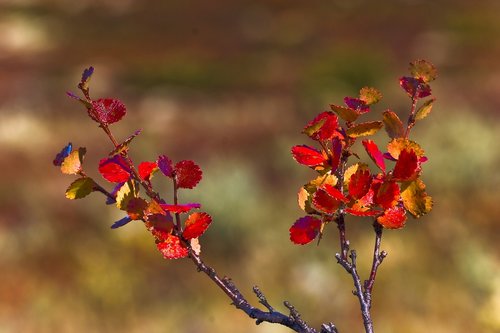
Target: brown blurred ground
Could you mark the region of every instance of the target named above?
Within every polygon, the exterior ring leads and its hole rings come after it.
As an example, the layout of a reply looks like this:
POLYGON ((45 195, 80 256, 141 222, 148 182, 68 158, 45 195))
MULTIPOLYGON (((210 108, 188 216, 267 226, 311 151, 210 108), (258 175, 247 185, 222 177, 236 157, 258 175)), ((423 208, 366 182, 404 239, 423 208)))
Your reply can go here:
MULTIPOLYGON (((119 97, 130 110, 124 121, 113 127, 121 138, 142 127, 144 131, 131 150, 137 161, 154 159, 161 152, 175 159, 195 159, 204 169, 204 181, 184 199, 199 201, 216 220, 202 240, 204 257, 223 274, 230 275, 250 298, 252 284, 258 284, 277 308, 284 299, 291 301, 313 325, 333 320, 342 332, 361 332, 357 300, 350 294, 351 281, 333 259, 336 249, 335 228, 330 228, 321 246, 294 247, 288 240, 288 227, 301 213, 295 202, 296 189, 312 175, 291 161, 289 147, 307 140, 299 134, 304 122, 346 95, 355 95, 364 84, 378 87, 386 95, 376 111, 391 107, 401 115, 408 111, 408 101, 396 83, 412 59, 424 58, 436 63, 441 75, 433 86, 438 102, 430 117, 417 126, 413 137, 425 147, 429 158, 424 177, 435 200, 435 210, 418 222, 410 221, 404 230, 385 232, 383 246, 390 254, 380 271, 374 295, 374 315, 377 332, 433 333, 500 332, 499 162, 500 52, 500 4, 496 1, 284 1, 191 1, 3 0, 0 9, 0 332, 288 332, 284 328, 267 324, 258 326, 232 307, 222 293, 186 261, 167 262, 158 254, 150 237, 139 224, 113 231, 108 226, 122 216, 95 194, 84 201, 70 202, 64 198, 64 190, 73 178, 61 175, 51 164, 54 154, 69 141, 88 148, 87 169, 96 176, 96 161, 111 149, 81 107, 63 93, 74 88, 84 67, 94 65, 97 70, 92 82, 92 96, 119 97)), ((366 275, 372 239, 369 224, 353 220, 348 231, 366 275)))

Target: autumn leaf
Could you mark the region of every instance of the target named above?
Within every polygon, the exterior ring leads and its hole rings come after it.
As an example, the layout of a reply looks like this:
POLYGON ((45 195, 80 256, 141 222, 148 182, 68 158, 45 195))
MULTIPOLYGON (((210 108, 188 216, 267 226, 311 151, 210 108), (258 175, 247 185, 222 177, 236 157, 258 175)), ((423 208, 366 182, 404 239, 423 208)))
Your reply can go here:
POLYGON ((356 120, 359 116, 360 114, 353 109, 347 107, 339 106, 331 104, 330 107, 339 117, 348 122, 352 122, 356 120))
POLYGON ((351 177, 349 183, 348 188, 349 194, 353 199, 358 199, 366 195, 370 188, 372 180, 372 176, 370 174, 369 170, 358 169, 351 177))
POLYGON ((414 217, 418 218, 426 214, 432 210, 433 203, 432 199, 425 191, 426 186, 421 179, 417 179, 410 182, 403 183, 401 186, 401 197, 402 197, 404 206, 414 217))
POLYGON ((172 178, 174 175, 174 170, 172 161, 165 155, 160 155, 157 160, 157 163, 158 167, 163 174, 168 177, 172 178))
POLYGON ((384 157, 383 155, 374 141, 370 140, 363 140, 362 142, 365 149, 370 157, 379 168, 385 173, 385 162, 384 157))
POLYGON ((148 206, 148 202, 142 198, 137 197, 133 197, 129 199, 126 205, 126 210, 129 217, 133 220, 142 220, 144 215, 144 212, 148 206))
POLYGON ((83 159, 84 159, 86 152, 86 148, 82 147, 77 150, 71 152, 68 156, 63 159, 61 166, 61 172, 65 174, 75 175, 80 173, 82 170, 83 159))
POLYGON ((111 225, 111 229, 116 229, 126 225, 127 224, 133 220, 128 216, 125 217, 115 222, 111 225))
POLYGON ((336 136, 340 135, 337 130, 338 124, 338 118, 334 113, 325 111, 319 114, 314 120, 307 124, 303 131, 308 136, 315 140, 329 140, 336 136))
POLYGON ((107 98, 103 99, 99 99, 95 101, 92 101, 91 105, 92 107, 88 109, 89 116, 98 123, 108 125, 117 122, 122 119, 126 112, 126 107, 122 102, 117 99, 107 98))
POLYGON ((380 205, 382 208, 387 209, 391 208, 396 205, 400 194, 400 190, 396 182, 392 181, 385 181, 383 182, 374 182, 372 186, 373 192, 374 190, 374 195, 373 199, 374 203, 380 205))
POLYGON ((360 100, 362 100, 366 105, 370 105, 374 104, 378 102, 382 99, 382 95, 380 91, 375 88, 369 87, 363 87, 360 91, 360 100))
POLYGON ((179 237, 169 234, 166 240, 157 244, 157 248, 162 254, 165 259, 178 259, 182 258, 187 257, 189 253, 188 249, 185 245, 181 243, 179 237))
POLYGON ((129 180, 123 184, 117 192, 116 195, 116 206, 121 210, 127 210, 127 208, 129 201, 133 198, 137 197, 137 188, 134 181, 129 180))
POLYGON ((192 189, 201 181, 202 177, 202 172, 199 166, 192 161, 188 160, 184 160, 179 162, 175 165, 175 176, 178 188, 183 188, 192 189))
POLYGON ((403 149, 400 153, 392 174, 394 180, 399 181, 406 181, 411 180, 416 178, 421 170, 420 163, 417 156, 413 150, 409 149, 403 149))
POLYGON ((290 239, 293 243, 303 245, 309 243, 315 239, 319 233, 321 226, 321 220, 311 216, 307 216, 300 218, 293 224, 289 230, 290 234, 290 239))
POLYGON ((158 166, 156 162, 152 162, 144 161, 146 162, 141 162, 138 167, 138 170, 140 178, 147 181, 150 181, 155 170, 156 171, 158 167, 158 166))
POLYGON ((137 130, 131 135, 127 138, 121 143, 116 146, 116 147, 107 155, 111 157, 118 154, 121 154, 129 149, 128 148, 129 145, 135 137, 137 137, 141 132, 140 128, 139 130, 137 130))
POLYGON ((93 179, 88 177, 77 178, 74 182, 73 181, 67 189, 65 194, 66 198, 73 200, 76 199, 80 199, 86 196, 91 193, 94 189, 95 183, 93 179))
POLYGON ((367 170, 369 169, 367 164, 359 162, 350 166, 345 170, 344 175, 344 185, 348 186, 351 176, 359 170, 367 170))
POLYGON ((320 211, 324 213, 331 214, 337 211, 341 204, 341 201, 333 197, 321 186, 313 195, 312 202, 316 208, 320 211))
POLYGON ((406 220, 406 212, 404 208, 399 206, 395 206, 384 211, 384 214, 378 217, 377 220, 384 228, 391 229, 398 229, 404 227, 406 220))
POLYGON ((195 212, 190 215, 185 222, 185 228, 182 235, 187 240, 200 237, 206 230, 211 223, 212 219, 210 215, 206 213, 202 212, 195 212))
POLYGON ((61 166, 64 160, 72 151, 72 143, 70 142, 69 144, 62 148, 62 149, 55 157, 53 161, 54 166, 61 166))
POLYGON ((161 208, 166 211, 173 213, 185 213, 191 211, 189 210, 201 208, 201 205, 198 203, 189 203, 187 204, 170 205, 168 204, 160 204, 161 208))
POLYGON ((110 182, 119 183, 126 182, 130 177, 130 170, 127 162, 121 155, 116 155, 112 157, 100 160, 98 169, 101 174, 106 180, 110 182))
POLYGON ((349 137, 355 138, 359 137, 372 135, 374 134, 383 127, 383 123, 380 121, 374 121, 370 122, 367 122, 358 124, 352 127, 348 128, 346 132, 349 137))
POLYGON ((390 141, 387 147, 388 152, 392 158, 392 159, 397 160, 402 150, 406 149, 409 150, 413 150, 421 162, 425 154, 424 150, 420 146, 420 145, 413 141, 403 138, 398 138, 390 141))
POLYGON ((417 79, 413 77, 400 77, 400 85, 407 93, 410 98, 423 98, 431 95, 431 89, 429 85, 425 83, 422 79, 417 79))
POLYGON ((436 99, 435 98, 431 98, 431 99, 425 102, 417 111, 415 115, 415 119, 417 120, 421 120, 425 118, 432 110, 433 104, 436 99))
POLYGON ((348 97, 344 97, 344 102, 350 109, 355 110, 358 114, 362 114, 367 112, 369 111, 369 107, 364 100, 358 98, 348 97))
POLYGON ((312 167, 317 166, 323 164, 326 160, 326 156, 321 152, 313 148, 306 145, 299 145, 292 147, 291 152, 295 160, 300 164, 312 167))
POLYGON ((398 118, 397 114, 392 111, 388 110, 387 110, 383 112, 383 122, 387 133, 390 138, 398 138, 403 136, 404 135, 403 124, 399 117, 398 118))
POLYGON ((425 60, 417 60, 410 63, 410 72, 413 77, 421 80, 426 83, 433 81, 437 78, 437 70, 433 64, 425 60))

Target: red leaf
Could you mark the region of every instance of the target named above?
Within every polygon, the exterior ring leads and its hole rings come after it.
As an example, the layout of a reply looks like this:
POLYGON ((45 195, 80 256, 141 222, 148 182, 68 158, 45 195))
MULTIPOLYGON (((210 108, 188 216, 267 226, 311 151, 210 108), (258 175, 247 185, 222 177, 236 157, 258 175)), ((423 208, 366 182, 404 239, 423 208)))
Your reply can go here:
POLYGON ((126 161, 121 155, 116 155, 111 158, 107 158, 103 159, 99 162, 99 171, 104 178, 110 182, 119 183, 126 182, 130 177, 130 173, 128 165, 126 161))
POLYGON ((374 197, 373 199, 376 204, 380 205, 383 209, 388 209, 396 205, 399 199, 400 195, 400 190, 396 182, 392 181, 386 181, 384 182, 379 182, 372 184, 372 188, 374 192, 374 197))
POLYGON ((177 259, 187 257, 189 252, 187 247, 181 243, 179 237, 172 235, 168 235, 166 240, 157 244, 158 250, 163 254, 164 258, 169 259, 177 259))
POLYGON ((158 157, 157 162, 158 167, 165 176, 172 178, 174 174, 174 170, 172 165, 172 161, 166 156, 162 155, 158 157))
POLYGON ((92 102, 92 108, 88 110, 89 116, 94 120, 100 123, 109 124, 114 123, 120 120, 126 113, 126 108, 124 104, 119 100, 110 98, 100 99, 92 102))
POLYGON ((425 83, 422 79, 419 79, 411 77, 400 77, 400 85, 407 93, 411 98, 423 98, 431 95, 431 89, 429 85, 425 83))
POLYGON ((292 226, 289 230, 290 234, 290 240, 294 243, 303 245, 308 243, 315 239, 319 233, 321 226, 321 220, 311 216, 304 216, 306 217, 299 218, 292 226))
POLYGON ((329 140, 338 135, 337 129, 338 125, 338 117, 332 112, 328 112, 326 111, 321 113, 312 121, 305 127, 303 132, 315 140, 329 140))
POLYGON ((322 212, 330 214, 335 212, 340 206, 342 202, 347 202, 348 200, 341 192, 332 186, 328 184, 324 184, 314 193, 312 202, 322 212))
POLYGON ((382 212, 379 210, 373 210, 361 211, 350 208, 346 208, 345 211, 347 213, 356 216, 360 216, 364 217, 369 216, 374 216, 379 214, 382 212))
POLYGON ((363 140, 362 142, 367 152, 370 157, 381 170, 385 173, 385 164, 384 157, 380 150, 378 148, 374 141, 370 140, 363 140))
POLYGON ((184 160, 179 162, 175 165, 175 175, 178 188, 186 188, 191 189, 195 187, 199 183, 202 178, 202 172, 199 166, 192 161, 188 160, 184 160))
POLYGON ((369 170, 358 169, 351 177, 349 183, 348 190, 351 197, 358 199, 366 195, 370 188, 372 180, 369 170))
POLYGON ((185 239, 191 239, 196 238, 202 235, 206 230, 211 223, 212 219, 210 215, 206 213, 202 212, 195 212, 190 215, 185 222, 185 228, 183 234, 182 234, 185 239))
POLYGON ((147 162, 141 162, 138 167, 139 176, 144 180, 149 181, 150 181, 153 172, 157 167, 157 163, 155 162, 151 162, 145 161, 147 162))
POLYGON ((394 168, 393 175, 393 179, 399 181, 404 181, 411 180, 415 179, 420 171, 420 164, 419 159, 414 151, 415 150, 411 150, 403 149, 400 153, 399 157, 394 168))
POLYGON ((358 113, 362 114, 363 113, 369 112, 369 107, 366 103, 366 102, 358 98, 346 97, 344 99, 345 104, 351 109, 358 111, 358 113))
POLYGON ((325 184, 321 187, 324 189, 325 189, 328 194, 334 198, 340 201, 347 203, 350 200, 344 196, 343 193, 333 186, 329 184, 325 184))
POLYGON ((313 148, 306 145, 299 145, 292 147, 291 151, 294 159, 300 164, 312 167, 322 164, 326 161, 326 157, 319 151, 313 148))
POLYGON ((172 231, 174 227, 173 220, 170 214, 166 215, 158 213, 150 214, 145 216, 146 224, 147 228, 153 235, 157 240, 161 241, 165 241, 168 237, 168 236, 172 231))
POLYGON ((172 213, 184 213, 189 211, 192 209, 197 208, 201 208, 201 205, 198 203, 188 203, 190 204, 176 205, 160 204, 161 208, 172 213))
POLYGON ((405 225, 406 219, 406 211, 403 207, 395 206, 395 207, 387 209, 382 216, 378 217, 377 220, 384 228, 393 229, 397 229, 401 228, 405 225))

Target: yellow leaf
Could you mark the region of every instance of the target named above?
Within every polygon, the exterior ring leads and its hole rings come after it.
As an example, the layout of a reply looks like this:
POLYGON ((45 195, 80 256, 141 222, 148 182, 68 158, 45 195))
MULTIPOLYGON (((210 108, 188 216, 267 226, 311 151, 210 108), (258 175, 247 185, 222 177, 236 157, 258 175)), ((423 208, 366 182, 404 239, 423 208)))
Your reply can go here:
POLYGON ((383 127, 383 123, 380 121, 374 121, 372 122, 367 122, 356 125, 350 128, 346 131, 348 136, 352 137, 353 138, 372 135, 374 134, 383 127))
POLYGON ((66 191, 65 195, 69 200, 79 199, 84 197, 91 193, 94 189, 95 183, 91 178, 87 177, 84 177, 77 179, 72 183, 70 185, 66 191))
POLYGON ((388 151, 393 158, 398 159, 399 157, 400 152, 405 149, 409 150, 413 150, 418 157, 421 157, 425 155, 425 153, 423 149, 416 142, 403 138, 398 138, 391 140, 387 147, 388 151))
POLYGON ((67 174, 78 174, 82 169, 82 165, 84 157, 86 152, 86 148, 82 147, 79 148, 79 149, 71 152, 63 161, 61 165, 61 169, 62 173, 67 174))
POLYGON ((354 110, 346 107, 334 105, 330 105, 331 108, 339 117, 348 122, 352 122, 356 120, 358 118, 359 114, 354 110))
POLYGON ((432 198, 425 192, 426 186, 420 178, 410 182, 406 182, 401 185, 401 197, 402 197, 404 206, 414 217, 418 218, 422 216, 431 211, 433 204, 432 198))
POLYGON ((423 119, 432 111, 433 103, 435 100, 435 98, 432 98, 424 103, 417 111, 415 115, 415 119, 417 120, 421 120, 423 119))
POLYGON ((116 204, 118 208, 122 210, 126 210, 128 204, 131 199, 137 197, 136 188, 135 183, 131 180, 130 180, 123 184, 123 185, 118 191, 116 194, 116 204))
POLYGON ((367 105, 371 105, 376 103, 382 99, 382 95, 380 91, 374 88, 370 87, 363 87, 360 91, 360 99, 366 103, 367 105))
POLYGON ((397 115, 397 114, 392 111, 388 110, 387 110, 383 112, 383 122, 387 133, 390 138, 398 138, 403 136, 404 135, 402 122, 398 116, 397 115))

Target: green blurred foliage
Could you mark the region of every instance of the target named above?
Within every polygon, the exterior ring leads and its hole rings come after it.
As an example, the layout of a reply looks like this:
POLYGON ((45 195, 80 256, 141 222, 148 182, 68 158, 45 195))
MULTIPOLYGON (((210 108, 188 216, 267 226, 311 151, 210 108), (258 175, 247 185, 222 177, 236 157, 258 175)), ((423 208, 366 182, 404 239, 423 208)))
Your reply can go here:
MULTIPOLYGON (((499 135, 500 82, 498 1, 397 1, 386 3, 363 1, 220 1, 216 3, 193 1, 79 1, 5 0, 0 5, 0 332, 269 332, 287 332, 276 325, 255 326, 243 313, 238 312, 215 286, 186 261, 163 261, 148 233, 138 223, 113 231, 108 227, 122 215, 97 194, 76 202, 66 200, 63 193, 73 178, 62 175, 50 164, 56 152, 69 141, 88 148, 86 163, 89 174, 97 176, 97 161, 112 149, 80 105, 64 96, 66 89, 75 91, 82 69, 93 64, 97 70, 90 87, 93 97, 120 97, 130 110, 122 122, 113 126, 118 137, 124 138, 140 127, 144 130, 131 149, 137 163, 166 153, 175 160, 192 159, 201 164, 205 177, 196 190, 183 192, 180 200, 201 202, 215 220, 202 240, 202 254, 221 274, 230 276, 251 300, 251 286, 257 283, 277 308, 284 299, 291 301, 312 324, 334 321, 342 332, 362 331, 358 305, 351 293, 351 280, 334 259, 337 243, 336 228, 329 227, 320 246, 299 247, 288 242, 288 227, 302 214, 296 205, 296 191, 312 175, 292 161, 288 149, 307 140, 299 134, 305 122, 346 95, 355 95, 363 85, 374 85, 386 95, 372 117, 378 117, 387 106, 404 118, 410 103, 396 81, 412 59, 425 58, 436 64, 441 74, 432 86, 438 99, 431 115, 416 125, 413 134, 428 154, 423 176, 436 203, 433 212, 419 221, 410 221, 404 230, 384 232, 383 247, 390 254, 380 269, 374 293, 375 328, 381 332, 498 332, 500 328, 500 249, 498 219, 500 214, 499 135)), ((367 275, 373 239, 369 222, 356 218, 348 223, 349 239, 359 253, 361 274, 367 275)), ((168 199, 172 192, 159 175, 153 179, 168 199)), ((377 144, 383 145, 384 136, 376 134, 377 144)))

